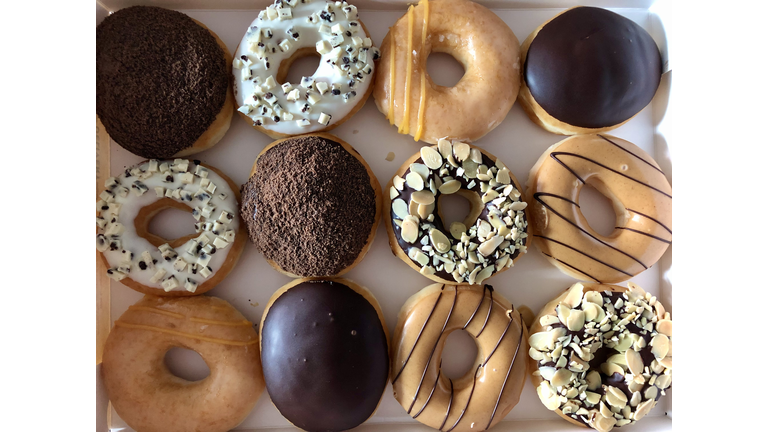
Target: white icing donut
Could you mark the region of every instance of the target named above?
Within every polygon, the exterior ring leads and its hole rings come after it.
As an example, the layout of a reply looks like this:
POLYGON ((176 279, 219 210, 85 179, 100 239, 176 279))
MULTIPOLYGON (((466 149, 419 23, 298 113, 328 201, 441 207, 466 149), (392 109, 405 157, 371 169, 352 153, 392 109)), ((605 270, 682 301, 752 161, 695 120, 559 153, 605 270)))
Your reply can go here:
POLYGON ((97 246, 109 268, 107 272, 112 279, 120 281, 127 277, 133 282, 125 281, 127 285, 142 292, 162 295, 174 291, 181 291, 178 295, 203 292, 219 282, 235 264, 244 243, 239 216, 238 193, 234 192, 231 181, 210 168, 183 158, 165 161, 151 160, 127 169, 121 176, 109 178, 97 204, 97 246), (148 232, 147 225, 155 214, 168 207, 190 208, 195 219, 195 234, 169 241, 148 232), (222 275, 216 275, 224 268, 222 275))
POLYGON ((239 111, 253 120, 254 124, 271 132, 284 135, 296 135, 324 130, 349 116, 363 97, 367 96, 374 74, 374 60, 378 59, 379 50, 375 48, 358 18, 357 8, 344 2, 315 0, 275 0, 274 4, 259 13, 259 17, 253 21, 236 50, 233 62, 235 100, 239 111), (312 76, 303 78, 301 83, 288 83, 278 82, 282 62, 301 56, 301 49, 321 56, 319 67, 312 76))

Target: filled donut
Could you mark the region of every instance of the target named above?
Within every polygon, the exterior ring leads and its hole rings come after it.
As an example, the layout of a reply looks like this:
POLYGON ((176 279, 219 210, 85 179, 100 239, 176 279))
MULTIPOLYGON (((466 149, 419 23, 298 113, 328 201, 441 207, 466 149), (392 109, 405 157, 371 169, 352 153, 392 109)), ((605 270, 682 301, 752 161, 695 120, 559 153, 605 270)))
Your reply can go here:
POLYGON ((613 12, 601 8, 576 6, 561 13, 540 26, 522 44, 523 78, 519 98, 521 105, 533 121, 550 132, 566 135, 597 133, 612 130, 625 123, 651 102, 660 83, 662 72, 662 62, 658 46, 644 29, 632 21, 613 12))
POLYGON ((471 432, 487 430, 503 419, 518 402, 528 373, 526 359, 528 334, 519 312, 489 285, 480 286, 434 284, 425 288, 407 300, 399 312, 393 340, 391 376, 395 398, 413 418, 426 425, 441 431, 471 432), (478 348, 474 365, 466 375, 454 381, 441 373, 441 359, 447 336, 455 330, 464 330, 474 337, 478 348))
POLYGON ((550 147, 539 159, 531 170, 528 185, 528 196, 532 217, 531 230, 536 244, 549 261, 565 273, 579 280, 609 283, 625 281, 652 266, 666 251, 672 240, 672 189, 666 177, 652 157, 632 143, 609 135, 581 135, 568 138, 550 147), (608 236, 601 235, 590 227, 579 206, 579 195, 585 185, 590 185, 612 201, 616 219, 614 231, 608 236))
POLYGON ((291 277, 338 276, 350 270, 361 261, 370 248, 376 233, 382 200, 380 185, 364 159, 352 146, 331 134, 314 134, 279 140, 266 147, 258 156, 253 166, 249 179, 242 189, 241 215, 246 225, 250 239, 273 268, 291 277))
POLYGON ((455 140, 475 141, 491 131, 503 121, 516 99, 520 84, 520 58, 517 38, 507 24, 487 8, 468 0, 420 0, 416 6, 410 6, 407 13, 392 26, 382 42, 382 57, 377 69, 374 96, 379 111, 385 114, 391 125, 397 125, 399 133, 412 135, 415 140, 435 144, 439 138, 447 137, 455 140), (451 55, 464 66, 465 74, 454 87, 446 87, 435 84, 426 71, 427 59, 432 52, 443 52, 451 55))
POLYGON ((376 61, 380 55, 358 15, 357 8, 345 1, 339 2, 316 0, 278 0, 260 12, 258 18, 252 22, 235 52, 233 64, 235 104, 241 117, 258 130, 275 139, 314 132, 329 131, 343 123, 361 108, 371 93, 376 61), (296 83, 286 82, 289 69, 296 59, 313 55, 320 57, 320 64, 314 74, 296 83))
POLYGON ((233 99, 230 81, 232 56, 218 36, 202 24, 182 13, 157 7, 133 6, 111 13, 96 28, 96 112, 110 137, 126 150, 145 158, 167 158, 188 156, 210 148, 222 138, 229 127, 233 111, 233 99))
POLYGON ((261 348, 266 387, 272 401, 282 415, 296 427, 310 431, 339 431, 351 429, 361 424, 373 415, 381 399, 388 380, 389 363, 387 330, 379 304, 367 289, 349 280, 336 279, 298 279, 284 286, 273 295, 266 307, 260 326, 261 348))
POLYGON ((466 143, 441 139, 436 146, 425 146, 402 165, 384 190, 389 195, 389 215, 391 220, 386 224, 391 250, 408 265, 434 281, 450 284, 465 283, 478 285, 491 276, 513 266, 514 262, 526 251, 529 243, 528 233, 527 204, 522 194, 522 189, 514 176, 500 160, 486 151, 466 143), (448 227, 441 208, 441 196, 457 193, 469 202, 471 210, 463 222, 452 222, 448 227))
POLYGON ((543 404, 571 423, 605 432, 617 427, 633 424, 646 416, 672 384, 672 323, 670 315, 655 297, 630 281, 627 289, 621 286, 577 283, 546 305, 530 327, 529 352, 533 383, 543 404))
POLYGON ((235 184, 219 170, 197 160, 191 161, 185 159, 161 160, 152 159, 129 168, 119 175, 108 179, 97 203, 97 229, 96 246, 106 266, 109 277, 139 292, 163 296, 186 296, 204 293, 217 285, 231 272, 241 255, 247 235, 238 215, 240 194, 235 184), (165 239, 149 231, 150 220, 156 215, 169 207, 190 212, 196 221, 194 225, 195 233, 176 239, 165 239))
POLYGON ((132 306, 115 322, 104 347, 102 368, 103 382, 113 407, 118 414, 132 429, 147 432, 224 432, 232 429, 242 422, 253 408, 264 387, 259 352, 259 337, 251 322, 224 300, 207 296, 169 299, 148 295, 132 306), (173 375, 164 362, 165 354, 174 347, 185 348, 199 353, 211 372, 205 379, 192 382, 173 375))

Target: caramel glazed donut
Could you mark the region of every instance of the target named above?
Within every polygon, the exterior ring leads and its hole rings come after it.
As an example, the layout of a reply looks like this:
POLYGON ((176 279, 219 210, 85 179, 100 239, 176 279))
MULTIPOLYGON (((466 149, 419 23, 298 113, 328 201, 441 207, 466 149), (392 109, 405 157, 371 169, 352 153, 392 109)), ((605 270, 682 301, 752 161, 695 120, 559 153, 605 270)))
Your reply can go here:
POLYGON ((528 332, 519 312, 489 285, 480 286, 435 284, 425 288, 410 298, 400 310, 393 340, 392 366, 391 370, 394 396, 413 418, 424 424, 441 431, 471 432, 489 429, 504 418, 518 402, 528 373, 524 356, 528 346, 528 332), (444 375, 440 367, 443 349, 448 335, 455 330, 465 330, 477 340, 478 352, 474 368, 455 382, 444 375))
POLYGON ((572 423, 605 432, 617 427, 635 423, 647 415, 672 383, 672 323, 670 315, 656 298, 630 281, 627 289, 621 286, 577 283, 546 305, 530 327, 530 364, 533 371, 532 381, 542 402, 546 407, 572 423))
POLYGON ((601 283, 614 283, 627 280, 645 270, 657 262, 671 243, 672 201, 671 186, 656 162, 644 151, 630 142, 608 135, 582 135, 568 138, 550 147, 539 159, 530 172, 528 196, 531 211, 533 236, 536 244, 549 261, 565 273, 579 280, 589 280, 601 283), (589 184, 611 200, 617 217, 614 231, 607 237, 596 232, 590 227, 579 206, 579 194, 585 184, 589 184))
POLYGON ((248 180, 242 189, 241 216, 245 223, 250 239, 272 267, 281 273, 291 277, 340 276, 359 264, 370 249, 376 233, 381 212, 382 198, 381 188, 373 172, 362 157, 351 145, 330 134, 320 133, 278 140, 266 147, 257 157, 248 180))
POLYGON ((251 322, 224 300, 207 296, 170 299, 147 295, 123 314, 115 323, 106 341, 103 356, 102 372, 106 390, 114 409, 131 428, 144 432, 225 432, 239 425, 254 407, 264 387, 259 351, 259 337, 251 322), (210 375, 199 381, 191 382, 173 375, 164 363, 164 355, 175 346, 198 352, 210 370, 210 375))
POLYGON ((510 268, 528 246, 526 203, 519 184, 507 167, 495 156, 469 144, 440 139, 437 146, 426 146, 404 163, 388 184, 391 223, 386 224, 391 250, 408 265, 434 281, 451 284, 459 283, 480 284, 494 274, 510 268), (463 222, 454 222, 446 229, 441 209, 440 197, 456 193, 470 202, 470 212, 463 222))
POLYGON ((398 125, 398 133, 413 135, 415 140, 435 144, 439 138, 447 137, 464 141, 476 141, 501 123, 515 102, 520 84, 520 60, 518 40, 506 23, 485 7, 467 0, 422 0, 415 6, 410 6, 407 13, 389 30, 382 43, 382 58, 377 70, 374 97, 379 111, 385 114, 392 124, 398 125), (446 87, 435 84, 426 71, 427 58, 431 52, 447 52, 463 65, 465 72, 461 80, 453 87, 446 87))
POLYGON ((627 122, 651 102, 660 83, 662 72, 661 55, 655 42, 644 29, 632 21, 613 12, 600 8, 579 6, 564 11, 542 25, 529 35, 522 45, 523 77, 519 97, 520 104, 531 120, 552 133, 567 135, 597 133, 612 130, 627 122))
POLYGON ((247 236, 238 216, 239 191, 235 184, 221 172, 196 160, 175 159, 166 161, 150 160, 129 168, 119 176, 109 178, 97 204, 97 248, 106 266, 109 277, 139 292, 164 296, 186 296, 204 293, 219 284, 234 267, 242 252, 247 236), (195 233, 173 240, 168 240, 149 232, 148 226, 154 216, 168 207, 190 212, 196 220, 195 233))
POLYGON ((203 24, 179 12, 151 6, 135 6, 118 10, 107 17, 96 29, 96 112, 110 137, 126 150, 145 158, 163 158, 184 157, 206 150, 219 142, 229 128, 234 106, 230 79, 232 58, 224 42, 203 24))
POLYGON ((323 431, 328 432, 349 430, 363 423, 375 413, 386 388, 389 372, 389 347, 386 326, 380 306, 371 292, 350 280, 339 278, 297 279, 281 288, 270 298, 263 315, 260 327, 261 349, 266 387, 272 401, 281 414, 295 426, 308 431, 323 431))
POLYGON ((346 121, 363 106, 371 92, 375 63, 380 54, 358 16, 357 8, 343 1, 301 0, 275 0, 273 5, 260 12, 258 18, 254 20, 238 46, 233 63, 235 100, 241 117, 258 130, 275 139, 313 132, 329 131, 346 121), (284 82, 294 60, 311 55, 320 55, 320 65, 312 76, 302 78, 300 83, 284 82))

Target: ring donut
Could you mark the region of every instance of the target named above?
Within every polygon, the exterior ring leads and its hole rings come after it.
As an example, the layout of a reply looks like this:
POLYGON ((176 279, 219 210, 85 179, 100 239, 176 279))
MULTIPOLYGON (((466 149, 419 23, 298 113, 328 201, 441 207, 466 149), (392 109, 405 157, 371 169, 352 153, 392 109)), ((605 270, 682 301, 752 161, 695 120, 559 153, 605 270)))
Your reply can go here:
POLYGON ((164 296, 186 296, 204 293, 219 284, 234 268, 242 252, 247 234, 239 216, 239 190, 229 178, 217 169, 196 160, 176 159, 172 160, 149 160, 127 169, 120 176, 108 178, 97 203, 97 248, 106 266, 109 277, 141 293, 164 296), (148 231, 150 222, 159 212, 171 208, 190 212, 196 220, 195 233, 176 239, 165 239, 148 231))
POLYGON ((180 12, 152 6, 134 6, 120 9, 106 17, 97 27, 96 68, 96 111, 108 134, 115 142, 130 152, 145 158, 164 158, 185 157, 209 149, 221 140, 230 127, 234 103, 230 79, 232 56, 223 41, 202 23, 180 12))
POLYGON ((514 176, 498 158, 479 148, 465 143, 440 139, 437 146, 425 146, 402 165, 385 189, 389 197, 389 215, 391 220, 386 226, 392 251, 408 265, 434 281, 448 284, 465 283, 478 285, 491 276, 507 269, 526 251, 529 243, 527 231, 527 204, 522 195, 522 189, 514 176), (454 222, 446 228, 440 202, 442 196, 456 193, 468 200, 471 210, 463 222, 454 222))
POLYGON ((250 239, 272 267, 283 274, 292 277, 332 277, 344 274, 360 263, 370 249, 378 226, 382 201, 381 188, 376 177, 361 155, 348 143, 330 134, 320 133, 276 140, 261 151, 254 163, 248 180, 242 189, 241 217, 245 222, 250 239))
POLYGON ((609 135, 582 135, 567 138, 552 146, 542 155, 532 169, 528 184, 528 194, 532 220, 532 231, 536 244, 549 261, 565 273, 577 279, 605 283, 614 283, 627 280, 645 270, 658 261, 672 241, 672 189, 666 177, 652 157, 632 143, 609 135), (608 236, 603 236, 590 227, 579 206, 579 194, 586 183, 592 186, 612 201, 616 217, 615 230, 608 236))
POLYGON ((375 62, 379 57, 379 50, 373 46, 367 30, 358 17, 357 8, 345 2, 296 0, 278 0, 260 12, 258 18, 252 22, 235 52, 233 63, 235 103, 240 116, 255 128, 274 139, 315 132, 330 131, 346 121, 362 107, 373 89, 375 62), (295 60, 312 55, 320 57, 319 67, 312 76, 302 78, 300 83, 285 82, 289 69, 295 60))
POLYGON ((385 391, 389 373, 389 354, 387 329, 380 306, 370 290, 349 280, 340 278, 309 278, 295 280, 282 287, 271 297, 262 317, 260 328, 261 348, 266 387, 272 401, 281 414, 295 426, 308 431, 342 431, 351 429, 363 423, 375 413, 385 391))
POLYGON ((259 337, 251 322, 224 300, 207 296, 199 296, 184 298, 164 298, 148 295, 127 310, 114 324, 105 344, 102 367, 104 384, 114 409, 132 429, 148 432, 225 432, 239 425, 253 408, 264 387, 259 351, 259 337), (173 375, 164 363, 164 355, 173 347, 187 348, 199 354, 210 370, 210 375, 199 381, 191 382, 173 375))
POLYGON ((469 0, 421 0, 418 5, 409 7, 408 11, 389 31, 382 43, 381 59, 378 66, 374 94, 377 107, 397 127, 399 133, 412 135, 416 141, 420 140, 434 144, 442 137, 466 141, 476 141, 500 124, 516 100, 520 84, 520 66, 519 43, 509 26, 490 10, 469 0), (465 74, 454 87, 446 87, 435 84, 427 72, 427 59, 432 52, 443 52, 451 55, 464 66, 465 74))
POLYGON ((391 374, 395 398, 413 418, 424 424, 440 431, 470 432, 487 430, 503 419, 510 410, 517 404, 528 374, 525 354, 528 349, 528 333, 519 313, 509 302, 487 285, 480 286, 435 284, 425 288, 407 300, 399 313, 394 335, 391 374), (479 350, 474 365, 466 375, 454 381, 445 376, 441 371, 442 352, 448 335, 455 330, 465 330, 475 338, 479 350))
POLYGON ((562 12, 540 26, 527 37, 522 46, 523 77, 519 97, 520 104, 531 120, 549 132, 566 135, 598 133, 614 129, 627 122, 651 102, 660 83, 662 72, 662 62, 659 50, 654 40, 643 28, 627 18, 602 8, 577 6, 562 12))
POLYGON ((655 297, 630 281, 627 289, 621 286, 577 283, 546 305, 537 316, 530 329, 530 368, 533 372, 532 379, 540 399, 545 406, 573 424, 590 427, 602 432, 639 421, 653 408, 672 383, 672 323, 670 315, 655 297))

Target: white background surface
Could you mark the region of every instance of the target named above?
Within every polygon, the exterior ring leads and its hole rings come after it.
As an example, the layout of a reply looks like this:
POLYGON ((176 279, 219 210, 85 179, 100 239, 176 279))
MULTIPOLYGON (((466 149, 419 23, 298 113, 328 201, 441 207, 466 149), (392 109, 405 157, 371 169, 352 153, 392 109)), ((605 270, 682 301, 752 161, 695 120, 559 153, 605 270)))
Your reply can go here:
MULTIPOLYGON (((360 112, 332 132, 355 147, 370 165, 381 184, 385 185, 403 161, 419 150, 420 146, 410 135, 399 135, 377 109, 371 97, 360 112), (395 153, 394 161, 385 161, 389 152, 395 153)), ((394 328, 398 311, 407 298, 432 282, 411 269, 391 253, 382 219, 372 248, 362 263, 344 276, 369 288, 380 302, 391 335, 394 328)), ((503 123, 476 143, 502 160, 522 184, 526 183, 529 170, 545 149, 564 138, 545 131, 530 121, 516 103, 503 123)), ((516 306, 527 305, 536 313, 548 301, 575 281, 549 264, 536 248, 532 248, 513 268, 486 281, 516 306)), ((253 322, 259 322, 264 306, 273 292, 290 280, 273 270, 249 242, 234 272, 208 294, 226 299, 253 322)), ((230 129, 222 141, 211 149, 192 157, 219 168, 238 184, 246 183, 255 156, 273 140, 253 129, 238 116, 234 116, 230 129)), ((653 104, 624 126, 610 133, 635 143, 655 157, 670 177, 671 169, 665 144, 654 134, 655 124, 666 106, 666 91, 660 91, 653 104)), ((253 11, 219 11, 183 10, 216 32, 232 51, 257 13, 253 11)), ((543 407, 529 380, 518 404, 505 419, 515 421, 499 428, 528 429, 536 424, 521 421, 536 419, 555 420, 547 429, 577 430, 543 407)), ((538 26, 557 13, 560 9, 496 10, 497 14, 508 24, 521 42, 538 26)), ((453 334, 444 355, 444 368, 450 376, 461 376, 475 356, 471 339, 453 334)), ((290 426, 270 402, 265 391, 250 415, 238 429, 290 426)), ((671 263, 671 251, 660 262, 632 280, 661 299, 672 312, 671 289, 660 292, 660 282, 671 263)), ((358 1, 361 17, 377 46, 382 41, 390 25, 403 15, 404 11, 365 11, 358 1)), ((415 423, 395 400, 389 384, 378 410, 367 424, 394 423, 415 423)), ((140 299, 142 295, 116 282, 112 282, 112 320, 116 319, 132 304, 140 299)), ((640 24, 655 36, 662 34, 647 9, 621 9, 616 11, 640 24)), ((142 159, 112 143, 112 172, 116 174, 142 159)), ((671 422, 647 420, 632 428, 637 431, 671 427, 671 422)), ((671 397, 663 398, 649 416, 662 416, 669 410, 671 397)), ((195 363, 184 363, 194 357, 179 356, 174 363, 178 370, 195 369, 195 363)), ((428 68, 439 78, 440 65, 451 66, 443 56, 428 68)), ((608 212, 599 222, 613 222, 612 210, 606 205, 608 212)), ((120 428, 125 425, 114 412, 112 427, 120 428)), ((162 218, 159 228, 175 223, 171 218, 162 218)), ((656 38, 664 50, 665 40, 656 38)))

